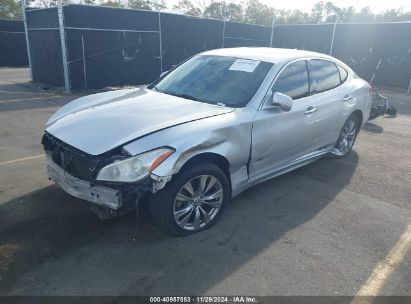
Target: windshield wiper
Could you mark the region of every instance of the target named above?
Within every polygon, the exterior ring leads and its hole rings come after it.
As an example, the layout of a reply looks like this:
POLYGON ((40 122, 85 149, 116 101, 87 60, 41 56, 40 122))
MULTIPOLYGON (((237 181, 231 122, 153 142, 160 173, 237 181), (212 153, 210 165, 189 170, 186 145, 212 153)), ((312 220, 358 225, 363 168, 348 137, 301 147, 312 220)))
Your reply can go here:
POLYGON ((153 85, 151 89, 155 91, 159 92, 158 88, 154 85, 154 87, 153 85))
POLYGON ((164 93, 178 97, 188 99, 195 101, 200 101, 200 102, 202 101, 197 98, 188 94, 180 94, 176 93, 164 92, 164 93))
POLYGON ((197 98, 188 94, 182 94, 167 92, 163 92, 158 89, 157 86, 154 85, 152 88, 152 90, 162 93, 178 97, 188 99, 195 101, 202 101, 197 98))

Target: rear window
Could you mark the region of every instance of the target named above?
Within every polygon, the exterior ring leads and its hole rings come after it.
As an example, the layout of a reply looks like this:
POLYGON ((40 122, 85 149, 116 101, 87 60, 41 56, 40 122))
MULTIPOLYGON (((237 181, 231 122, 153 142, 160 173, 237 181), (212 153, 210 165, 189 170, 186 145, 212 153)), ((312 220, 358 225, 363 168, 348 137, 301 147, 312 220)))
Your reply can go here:
POLYGON ((316 59, 314 60, 310 60, 310 76, 312 84, 313 93, 320 93, 335 88, 340 85, 340 75, 338 70, 336 64, 330 61, 316 59))

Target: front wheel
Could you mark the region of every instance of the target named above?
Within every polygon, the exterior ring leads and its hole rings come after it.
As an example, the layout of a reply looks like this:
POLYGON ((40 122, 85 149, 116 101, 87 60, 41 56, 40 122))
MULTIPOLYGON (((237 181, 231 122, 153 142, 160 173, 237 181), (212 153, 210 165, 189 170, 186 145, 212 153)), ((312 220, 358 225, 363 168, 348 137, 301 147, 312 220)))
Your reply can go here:
POLYGON ((225 203, 229 197, 229 184, 226 176, 222 170, 217 166, 211 163, 203 163, 187 168, 173 178, 165 188, 153 195, 150 206, 151 212, 155 221, 158 223, 165 232, 173 236, 182 236, 198 232, 206 229, 212 226, 217 220, 221 213, 225 203))
POLYGON ((337 157, 345 157, 351 151, 356 139, 357 135, 359 131, 359 121, 357 115, 351 115, 347 120, 344 125, 342 129, 339 137, 333 150, 332 149, 332 154, 337 157))

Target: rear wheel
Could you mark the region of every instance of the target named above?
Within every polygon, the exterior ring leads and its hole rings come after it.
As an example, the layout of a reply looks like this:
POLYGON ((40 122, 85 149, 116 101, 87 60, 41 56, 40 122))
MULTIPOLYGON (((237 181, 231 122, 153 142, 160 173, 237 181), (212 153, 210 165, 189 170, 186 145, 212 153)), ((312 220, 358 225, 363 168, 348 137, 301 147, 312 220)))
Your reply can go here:
POLYGON ((165 232, 174 236, 182 236, 198 232, 206 229, 212 226, 216 222, 222 211, 224 204, 228 199, 229 195, 229 184, 226 176, 222 170, 217 166, 211 163, 202 163, 186 169, 174 177, 165 188, 153 195, 150 207, 153 217, 165 232))
POLYGON ((351 115, 347 120, 344 125, 342 129, 339 137, 333 150, 332 149, 332 154, 337 157, 344 157, 349 154, 355 142, 357 135, 359 131, 359 121, 357 115, 351 115))

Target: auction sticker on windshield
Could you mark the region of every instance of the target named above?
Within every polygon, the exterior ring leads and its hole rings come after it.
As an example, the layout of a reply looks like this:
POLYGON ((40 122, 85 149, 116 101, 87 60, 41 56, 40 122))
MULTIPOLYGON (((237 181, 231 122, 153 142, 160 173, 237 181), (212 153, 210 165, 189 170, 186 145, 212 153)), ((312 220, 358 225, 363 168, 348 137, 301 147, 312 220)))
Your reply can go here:
POLYGON ((252 73, 258 65, 259 65, 260 61, 244 59, 237 59, 231 66, 229 69, 229 70, 236 71, 240 71, 252 73))

